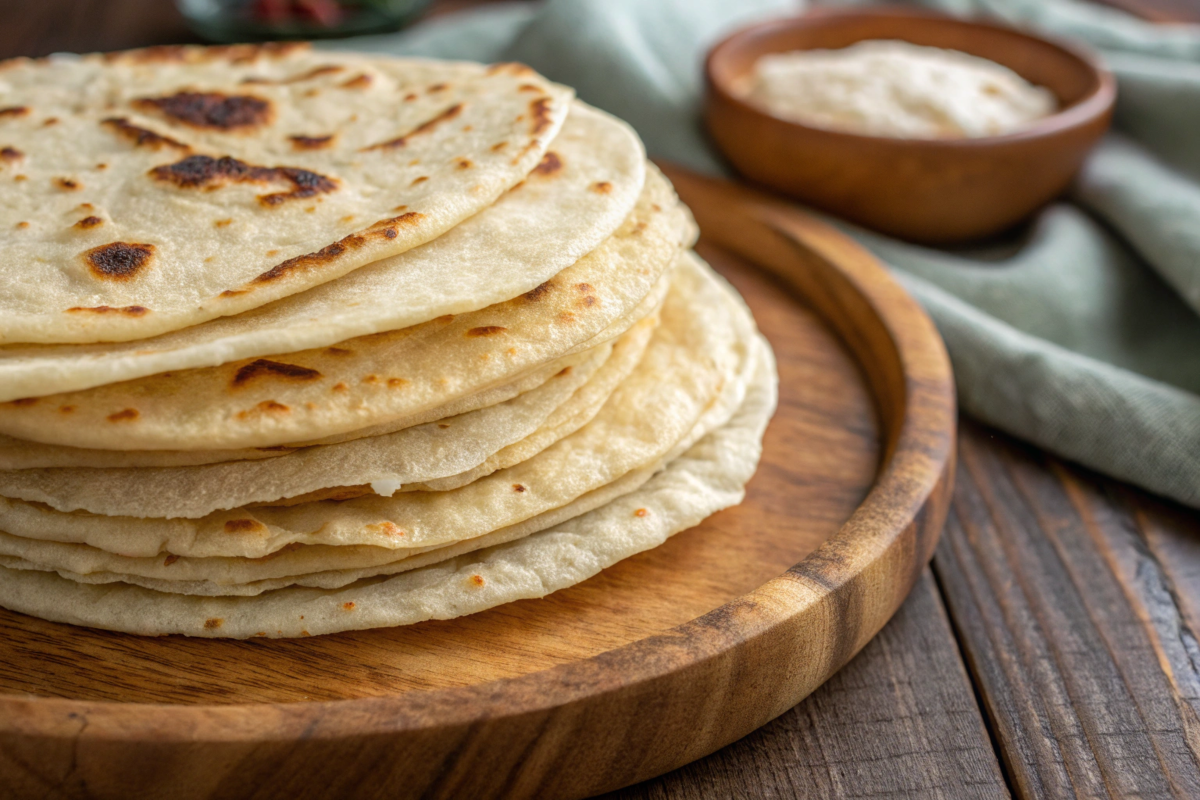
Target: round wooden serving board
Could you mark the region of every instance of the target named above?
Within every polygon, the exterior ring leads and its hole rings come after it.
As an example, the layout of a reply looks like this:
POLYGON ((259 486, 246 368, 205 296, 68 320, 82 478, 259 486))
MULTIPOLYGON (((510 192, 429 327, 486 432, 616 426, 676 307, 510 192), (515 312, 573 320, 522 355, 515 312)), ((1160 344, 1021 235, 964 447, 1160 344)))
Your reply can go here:
POLYGON ((567 591, 450 621, 305 639, 240 641, 137 637, 66 626, 0 610, 0 796, 7 797, 534 797, 583 797, 659 775, 736 740, 793 706, 851 658, 892 616, 930 557, 947 510, 952 472, 955 416, 951 371, 937 332, 917 306, 870 256, 837 232, 792 207, 737 187, 670 169, 669 174, 704 231, 700 252, 743 293, 776 351, 781 379, 779 411, 767 431, 763 458, 744 503, 567 591))

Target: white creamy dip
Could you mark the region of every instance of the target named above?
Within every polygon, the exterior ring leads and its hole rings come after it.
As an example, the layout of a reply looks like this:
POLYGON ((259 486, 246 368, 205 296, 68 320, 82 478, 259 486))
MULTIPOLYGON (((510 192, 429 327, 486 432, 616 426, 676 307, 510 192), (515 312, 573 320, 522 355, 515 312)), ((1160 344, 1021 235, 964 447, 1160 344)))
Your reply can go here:
POLYGON ((960 52, 887 40, 868 40, 839 50, 810 50, 766 55, 757 60, 747 95, 775 115, 815 127, 897 138, 958 138, 992 136, 1011 132, 1056 111, 1056 97, 1045 88, 1033 85, 1000 64, 960 52))

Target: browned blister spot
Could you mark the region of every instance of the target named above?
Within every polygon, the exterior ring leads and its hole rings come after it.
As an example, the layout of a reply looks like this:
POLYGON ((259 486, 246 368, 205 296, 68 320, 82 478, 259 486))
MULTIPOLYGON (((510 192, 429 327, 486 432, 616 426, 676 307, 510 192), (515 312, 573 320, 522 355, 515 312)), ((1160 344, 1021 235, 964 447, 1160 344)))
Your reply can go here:
POLYGON ((78 408, 73 405, 63 405, 58 408, 59 412, 65 415, 73 413, 78 408))
POLYGON ((635 516, 640 517, 644 517, 648 516, 650 512, 645 508, 639 508, 634 512, 635 516))
POLYGON ((81 254, 93 275, 103 280, 122 281, 132 280, 150 263, 155 251, 154 245, 138 243, 114 242, 90 249, 81 254))
POLYGON ((55 117, 50 117, 43 121, 43 126, 48 127, 53 126, 58 124, 59 119, 55 117))
POLYGON ((182 91, 168 96, 135 100, 133 105, 142 110, 156 111, 171 119, 194 127, 226 131, 257 127, 269 121, 272 113, 269 101, 252 95, 228 95, 217 92, 198 92, 182 91))
POLYGON ((300 82, 316 78, 323 75, 334 74, 344 71, 345 66, 329 64, 316 67, 305 72, 285 78, 275 80, 254 76, 248 77, 242 80, 241 84, 269 84, 282 85, 300 82))
POLYGON ((348 79, 340 84, 344 88, 358 90, 367 88, 372 84, 373 80, 371 76, 365 73, 361 73, 348 79))
POLYGON ((405 146, 412 137, 429 132, 444 122, 454 119, 462 113, 464 106, 461 102, 446 109, 433 118, 422 123, 402 136, 363 148, 363 152, 374 150, 399 148, 405 146))
POLYGON ((562 169, 563 163, 560 156, 556 153, 552 151, 548 151, 533 171, 537 176, 549 176, 554 174, 562 169))
POLYGON ((67 312, 78 313, 119 314, 124 316, 139 317, 146 315, 150 311, 146 307, 135 305, 123 307, 113 307, 105 305, 94 307, 72 307, 67 309, 67 312))
POLYGON ((554 377, 564 377, 568 375, 572 372, 572 366, 567 366, 558 372, 554 377))
POLYGON ((542 91, 539 87, 532 84, 525 83, 519 86, 518 91, 526 93, 531 92, 539 93, 542 91))
POLYGON ((536 136, 544 131, 554 123, 551 117, 553 105, 551 98, 547 97, 542 97, 531 101, 529 108, 531 121, 530 125, 531 133, 536 136))
POLYGON ((293 135, 288 137, 292 144, 293 149, 300 150, 314 150, 323 149, 331 146, 335 135, 316 136, 293 135))
POLYGON ((326 347, 326 353, 330 355, 341 356, 352 355, 353 351, 345 348, 337 347, 326 347))
POLYGON ((469 169, 473 166, 473 162, 466 158, 459 158, 455 161, 457 169, 462 170, 469 169))
POLYGON ((342 609, 346 611, 353 611, 356 607, 356 603, 352 601, 349 601, 342 604, 342 609))
POLYGON ((485 579, 480 575, 476 574, 471 576, 471 583, 477 587, 481 587, 485 585, 485 579))
POLYGON ((255 520, 242 518, 238 519, 227 520, 224 524, 223 528, 225 533, 251 533, 265 530, 265 525, 255 520))
POLYGON ((590 307, 594 306, 598 302, 596 298, 590 294, 579 299, 576 306, 590 307))
POLYGON ((419 176, 411 182, 411 186, 418 185, 428 180, 429 180, 428 176, 419 176))
POLYGON ((8 106, 6 107, 0 108, 0 118, 9 118, 22 117, 27 115, 30 113, 30 109, 25 106, 8 106))
POLYGON ((533 302, 539 300, 551 291, 553 287, 553 281, 546 281, 523 295, 524 300, 533 302))
POLYGON ((438 423, 438 428, 441 429, 447 429, 451 427, 449 424, 443 423, 438 423))
POLYGON ((288 200, 310 197, 335 190, 337 186, 335 181, 325 176, 304 169, 293 167, 264 167, 251 165, 231 157, 215 158, 203 155, 193 155, 169 165, 157 166, 148 173, 154 178, 186 189, 201 188, 215 188, 232 183, 252 183, 263 184, 286 182, 292 185, 291 191, 259 195, 258 200, 265 205, 272 206, 288 200))
POLYGON ((131 408, 126 408, 111 414, 106 417, 109 422, 123 422, 134 421, 140 417, 140 413, 137 409, 131 408))
POLYGON ((22 398, 10 401, 9 405, 16 407, 28 407, 37 404, 40 398, 33 397, 28 398, 22 398))
POLYGON ((258 359, 239 368, 232 381, 232 387, 241 387, 253 380, 263 377, 279 378, 298 381, 307 381, 322 378, 320 371, 298 365, 278 362, 265 359, 258 359))
POLYGON ((611 183, 606 181, 600 181, 594 183, 589 187, 591 191, 601 194, 610 194, 613 188, 611 183))
POLYGON ((24 153, 16 148, 9 146, 0 147, 0 161, 10 164, 20 160, 24 157, 24 153))
POLYGON ((526 487, 524 485, 517 483, 519 484, 513 484, 512 487, 515 492, 522 493, 526 491, 526 487))
POLYGON ((19 174, 14 176, 13 180, 16 182, 21 182, 27 180, 27 175, 19 174))
POLYGON ((339 392, 344 392, 348 390, 347 385, 343 382, 339 382, 332 387, 332 391, 339 392))
POLYGON ((134 144, 134 146, 157 150, 167 147, 178 149, 184 151, 191 151, 191 146, 172 138, 130 123, 126 118, 112 117, 103 120, 101 124, 134 144))
POLYGON ((216 629, 221 627, 223 623, 223 618, 210 618, 205 620, 204 627, 207 629, 216 629))
POLYGON ((290 407, 286 405, 273 400, 267 400, 259 403, 251 409, 243 410, 236 415, 239 420, 244 420, 249 418, 254 415, 258 415, 270 413, 281 414, 290 412, 290 407))
POLYGON ((410 92, 403 98, 405 102, 411 102, 417 100, 419 96, 415 93, 410 92))
POLYGON ((387 386, 390 388, 401 388, 405 386, 410 382, 405 379, 399 378, 389 378, 387 381, 387 386))
POLYGON ((88 229, 96 227, 104 223, 100 217, 94 216, 89 216, 80 220, 74 224, 74 227, 84 229, 88 229))
POLYGON ((576 318, 574 314, 567 311, 562 311, 557 317, 557 321, 563 324, 570 324, 574 322, 576 318))
POLYGON ((54 185, 65 191, 76 191, 82 188, 82 186, 78 180, 71 178, 59 177, 54 179, 54 185))
POLYGON ((518 62, 499 62, 488 66, 487 75, 501 74, 502 73, 516 76, 529 75, 535 74, 534 70, 526 65, 518 62))
POLYGON ((95 165, 95 169, 100 170, 106 170, 109 166, 105 163, 99 163, 95 165))
POLYGON ((174 554, 170 554, 166 556, 163 562, 163 566, 169 566, 177 562, 180 558, 180 556, 174 554))
POLYGON ((21 221, 16 224, 17 229, 25 229, 30 227, 30 223, 26 221, 21 221))
POLYGON ((503 333, 508 329, 501 326, 482 326, 474 328, 468 330, 465 335, 468 337, 484 337, 496 335, 503 333))
POLYGON ((499 152, 506 148, 510 144, 506 141, 501 141, 491 146, 490 150, 493 152, 499 152))
POLYGON ((228 218, 224 219, 214 221, 214 227, 225 227, 229 225, 233 222, 233 218, 228 218))

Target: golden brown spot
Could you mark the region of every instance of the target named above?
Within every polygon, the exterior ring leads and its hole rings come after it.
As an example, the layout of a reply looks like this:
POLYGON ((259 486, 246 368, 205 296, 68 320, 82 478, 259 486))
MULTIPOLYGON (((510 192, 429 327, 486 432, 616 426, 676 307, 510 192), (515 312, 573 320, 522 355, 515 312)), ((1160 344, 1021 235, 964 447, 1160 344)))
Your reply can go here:
POLYGON ((554 377, 564 377, 568 375, 572 372, 572 366, 567 366, 558 372, 554 377))
POLYGON ((344 88, 353 89, 364 89, 370 86, 373 80, 369 74, 362 73, 347 80, 340 85, 344 88))
POLYGON ((16 224, 17 229, 24 229, 29 227, 30 223, 26 221, 21 221, 16 224))
POLYGON ((473 126, 469 124, 463 126, 461 130, 464 132, 469 132, 473 130, 473 126))
POLYGON ((526 487, 521 484, 513 484, 512 487, 515 492, 522 493, 526 491, 526 487))
POLYGON ((180 556, 174 554, 170 554, 163 560, 163 566, 169 566, 178 561, 180 556))
POLYGON ((158 151, 166 146, 184 151, 191 151, 190 146, 175 139, 135 125, 129 122, 126 118, 112 117, 103 120, 101 124, 134 144, 135 147, 143 147, 158 151))
POLYGON ((587 295, 579 300, 577 304, 586 307, 590 307, 596 304, 597 301, 595 297, 591 295, 587 295))
POLYGON ((13 180, 16 182, 21 182, 27 180, 27 175, 19 174, 14 176, 13 180))
POLYGON ((635 516, 640 517, 644 517, 648 516, 650 512, 645 508, 638 508, 634 513, 635 516))
POLYGON ((331 146, 334 136, 333 134, 322 136, 315 136, 293 135, 288 137, 292 144, 293 149, 298 150, 314 150, 323 149, 331 146))
POLYGON ((266 632, 259 632, 255 633, 253 638, 262 638, 267 636, 266 632))
POLYGON ((565 311, 558 314, 557 321, 564 324, 570 324, 574 322, 576 318, 574 314, 570 312, 565 311))
POLYGON ((0 118, 9 118, 22 117, 28 115, 30 112, 30 108, 23 106, 9 106, 7 107, 0 108, 0 118))
POLYGON ((302 637, 309 637, 312 635, 306 630, 302 629, 300 633, 302 637))
POLYGON ((406 205, 398 205, 400 206, 396 206, 393 210, 395 212, 402 212, 406 210, 407 210, 408 206, 406 205))
POLYGON ((339 392, 344 392, 348 390, 347 385, 343 382, 339 382, 332 387, 332 391, 339 392))
POLYGON ((484 586, 485 582, 484 578, 480 575, 476 574, 471 576, 471 580, 472 584, 478 587, 484 586))
POLYGON ((48 127, 54 126, 59 122, 58 118, 54 117, 50 117, 43 122, 43 126, 48 127))
POLYGON ((96 216, 88 216, 75 223, 74 227, 85 229, 89 229, 100 225, 104 222, 102 219, 96 216))
POLYGON ((530 75, 535 74, 533 70, 528 66, 518 62, 499 62, 489 66, 487 73, 489 75, 504 73, 515 76, 530 75))
POLYGON ((225 227, 233 223, 233 218, 225 218, 227 219, 218 220, 214 222, 214 227, 225 227))
POLYGON ((465 335, 468 337, 483 337, 497 335, 503 333, 507 330, 505 327, 497 326, 483 326, 474 328, 468 330, 465 335))
POLYGON ((552 290, 552 281, 547 281, 536 287, 523 295, 524 299, 528 301, 538 301, 552 290))
POLYGON ((560 157, 554 151, 548 151, 533 171, 536 175, 543 176, 547 176, 552 175, 557 172, 563 167, 563 163, 560 157))
POLYGON ((653 211, 657 212, 661 212, 663 209, 661 205, 657 203, 653 203, 652 206, 653 211))
POLYGON ((444 91, 448 88, 448 84, 444 83, 438 83, 428 87, 426 91, 430 94, 438 93, 444 91))
POLYGON ((349 601, 342 604, 342 609, 346 611, 351 611, 355 609, 356 605, 353 601, 349 601))
POLYGON ((140 417, 140 413, 137 409, 127 408, 107 416, 107 420, 114 423, 118 422, 131 421, 138 419, 140 417))
POLYGON ((237 418, 243 420, 248 418, 255 413, 290 413, 290 408, 286 405, 282 404, 272 400, 268 400, 259 403, 254 408, 241 411, 237 414, 237 418))
POLYGON ((408 140, 417 135, 430 132, 440 124, 455 118, 460 115, 464 107, 462 103, 449 107, 433 118, 422 123, 408 133, 390 140, 364 148, 363 151, 368 151, 380 149, 391 149, 403 147, 407 144, 408 140))
POLYGON ((154 245, 137 243, 115 242, 99 246, 85 252, 82 256, 94 276, 103 280, 126 281, 133 279, 150 262, 155 251, 154 245))
POLYGON ((312 88, 305 91, 304 94, 305 97, 315 97, 320 95, 320 90, 316 88, 312 88))
POLYGON ((407 102, 411 102, 418 99, 418 95, 415 93, 407 93, 403 99, 407 102))
POLYGON ((272 257, 277 255, 280 251, 277 249, 271 249, 273 250, 268 250, 265 254, 266 257, 272 257))
MULTIPOLYGON (((352 234, 314 253, 298 256, 283 262, 255 278, 251 283, 262 283, 274 280, 292 271, 316 267, 335 260, 349 250, 362 245, 367 241, 362 235, 352 234)), ((376 224, 397 224, 406 226, 419 224, 425 216, 417 212, 408 212, 399 216, 376 224)))
POLYGON ((321 378, 321 373, 317 370, 297 365, 278 362, 265 359, 258 359, 239 368, 232 382, 233 387, 240 387, 257 378, 268 376, 300 381, 306 381, 321 378))
POLYGON ((517 355, 518 351, 517 347, 510 347, 506 352, 508 355, 513 356, 517 355))
POLYGON ((87 202, 82 202, 77 207, 78 210, 90 210, 94 209, 94 204, 87 202))
POLYGON ((541 89, 535 85, 526 83, 521 85, 518 89, 518 91, 523 92, 541 92, 541 89))
POLYGON ((457 169, 462 170, 469 169, 474 165, 469 159, 465 158, 460 158, 455 161, 457 169))
POLYGON ((223 623, 223 618, 210 618, 205 620, 204 627, 207 629, 213 629, 220 628, 223 623))
POLYGON ((106 170, 109 166, 105 163, 99 163, 95 165, 95 169, 100 170, 106 170))
POLYGON ((354 215, 348 215, 341 218, 341 223, 350 223, 355 219, 354 215))
POLYGON ((369 374, 362 378, 362 382, 370 384, 376 384, 380 382, 379 376, 375 374, 369 374))
POLYGON ((150 312, 149 309, 142 306, 112 307, 105 305, 95 307, 73 307, 66 310, 69 312, 86 312, 104 314, 116 313, 132 317, 140 317, 150 312))
POLYGON ((352 355, 353 351, 348 349, 337 347, 328 347, 326 350, 327 354, 338 356, 352 355))
POLYGON ((389 378, 387 381, 387 386, 390 388, 401 388, 405 386, 410 382, 405 379, 399 378, 389 378))
POLYGON ((58 411, 64 415, 73 413, 77 407, 73 405, 64 405, 59 407, 58 411))
POLYGON ((612 184, 606 181, 602 181, 591 184, 590 190, 599 194, 609 194, 612 190, 612 184))
POLYGON ((500 152, 508 146, 508 141, 502 141, 493 145, 490 149, 493 152, 500 152))
POLYGON ((447 429, 451 427, 449 424, 443 423, 439 423, 438 426, 441 429, 447 429))
POLYGON ((542 97, 532 101, 529 106, 531 122, 531 134, 536 136, 544 131, 553 124, 551 117, 552 101, 550 97, 542 97))
POLYGON ((413 186, 417 185, 426 181, 429 179, 428 176, 420 176, 414 179, 410 185, 413 186))
POLYGON ((10 146, 6 146, 0 149, 0 161, 11 164, 23 158, 24 154, 19 150, 10 146))
POLYGON ((255 520, 242 518, 238 519, 227 520, 224 524, 223 528, 225 533, 235 534, 236 533, 250 533, 265 530, 265 525, 255 520))
POLYGON ((380 523, 371 524, 366 527, 370 530, 381 533, 387 536, 404 536, 404 531, 390 521, 385 521, 380 523))
POLYGON ((154 98, 144 98, 134 101, 133 105, 141 110, 156 111, 172 119, 194 127, 227 131, 255 127, 268 122, 271 116, 271 106, 267 100, 250 95, 228 95, 216 92, 193 92, 183 91, 169 96, 154 98))
POLYGON ((54 179, 54 183, 57 187, 66 191, 75 191, 83 188, 77 180, 68 178, 59 177, 54 179))
POLYGON ((247 290, 225 290, 218 296, 228 298, 236 297, 245 294, 247 290))
POLYGON ((259 195, 258 200, 266 206, 274 206, 287 200, 310 197, 335 190, 338 186, 334 180, 314 172, 294 167, 263 167, 251 165, 231 157, 215 158, 203 155, 193 155, 173 164, 156 167, 148 173, 156 179, 172 183, 181 188, 199 188, 214 189, 232 183, 291 183, 291 191, 259 195))
POLYGON ((10 402, 10 404, 16 407, 26 407, 34 405, 38 402, 38 398, 20 398, 10 402))

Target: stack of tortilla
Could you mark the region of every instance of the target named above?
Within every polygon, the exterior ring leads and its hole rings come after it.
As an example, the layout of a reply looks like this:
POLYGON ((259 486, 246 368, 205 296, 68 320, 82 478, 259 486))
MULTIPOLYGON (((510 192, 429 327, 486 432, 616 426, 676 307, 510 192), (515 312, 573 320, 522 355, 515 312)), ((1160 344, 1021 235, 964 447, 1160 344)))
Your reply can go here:
POLYGON ((0 232, 0 606, 48 619, 135 633, 228 637, 293 637, 449 618, 568 587, 740 500, 776 401, 773 357, 739 296, 690 251, 695 225, 630 128, 523 66, 371 58, 271 45, 157 50, 0 64, 0 232))

